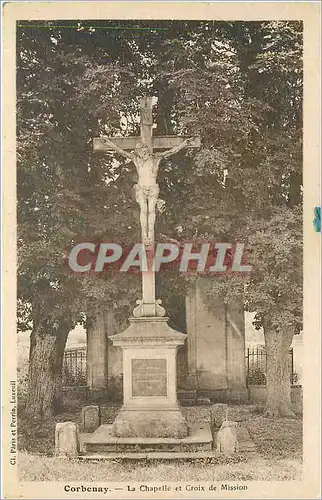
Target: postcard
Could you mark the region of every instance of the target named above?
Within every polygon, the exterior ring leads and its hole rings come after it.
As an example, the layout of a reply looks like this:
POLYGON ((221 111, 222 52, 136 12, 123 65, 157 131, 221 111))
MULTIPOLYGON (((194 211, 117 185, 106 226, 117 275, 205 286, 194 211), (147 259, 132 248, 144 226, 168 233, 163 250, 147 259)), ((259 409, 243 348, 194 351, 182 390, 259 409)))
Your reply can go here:
POLYGON ((3 154, 2 169, 3 187, 2 414, 3 498, 318 498, 320 494, 321 259, 320 180, 321 67, 320 62, 320 3, 314 2, 33 2, 7 2, 3 6, 3 154))

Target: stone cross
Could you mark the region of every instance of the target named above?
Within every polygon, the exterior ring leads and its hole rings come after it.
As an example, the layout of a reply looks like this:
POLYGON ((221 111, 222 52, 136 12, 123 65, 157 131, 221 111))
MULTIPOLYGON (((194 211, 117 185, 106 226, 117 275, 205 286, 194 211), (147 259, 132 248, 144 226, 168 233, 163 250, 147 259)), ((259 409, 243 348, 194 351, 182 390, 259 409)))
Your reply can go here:
POLYGON ((143 97, 140 104, 140 137, 100 137, 93 140, 94 151, 104 152, 113 150, 134 162, 138 175, 138 183, 134 185, 136 200, 140 207, 140 218, 142 241, 146 248, 148 271, 142 272, 142 282, 143 300, 138 302, 139 306, 133 312, 139 316, 155 316, 164 314, 163 308, 159 307, 160 301, 155 301, 155 272, 151 269, 153 253, 155 220, 159 191, 159 187, 156 181, 159 167, 161 160, 174 154, 186 147, 191 147, 195 148, 200 146, 200 137, 189 138, 174 136, 152 136, 153 125, 152 102, 152 97, 143 97))

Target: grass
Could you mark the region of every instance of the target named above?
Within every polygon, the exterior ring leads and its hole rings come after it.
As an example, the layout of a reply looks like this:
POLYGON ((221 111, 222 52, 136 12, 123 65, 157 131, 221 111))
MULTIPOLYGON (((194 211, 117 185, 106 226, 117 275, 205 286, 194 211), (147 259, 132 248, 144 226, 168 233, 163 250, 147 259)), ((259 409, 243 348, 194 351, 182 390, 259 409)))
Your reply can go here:
POLYGON ((247 424, 250 434, 257 447, 259 453, 269 459, 279 459, 302 460, 303 449, 302 448, 302 418, 296 419, 283 418, 274 420, 266 418, 260 415, 254 415, 252 418, 248 419, 247 424))
POLYGON ((246 425, 259 453, 269 459, 279 459, 302 460, 303 450, 303 440, 302 417, 295 418, 288 418, 270 419, 262 415, 263 408, 257 406, 247 405, 231 407, 231 419, 242 421, 246 425))
MULTIPOLYGON (((293 480, 301 478, 302 449, 302 419, 269 419, 260 414, 253 405, 231 407, 231 419, 237 420, 246 425, 259 453, 257 456, 236 454, 230 457, 221 456, 217 459, 181 461, 127 461, 123 460, 82 462, 75 460, 60 459, 53 457, 55 424, 60 421, 76 421, 79 412, 70 411, 42 424, 19 419, 19 472, 21 481, 52 481, 56 480, 91 481, 161 481, 165 480, 170 481, 202 480, 206 481, 293 480)), ((189 422, 202 422, 209 420, 209 409, 205 407, 184 408, 185 415, 189 422)), ((117 407, 108 407, 105 413, 107 420, 113 420, 117 407)))
POLYGON ((115 481, 119 482, 124 481, 194 481, 239 481, 260 480, 279 481, 300 479, 301 465, 299 461, 283 460, 266 460, 262 458, 251 459, 245 463, 237 463, 211 464, 201 460, 192 462, 184 461, 171 462, 151 461, 132 461, 84 462, 46 457, 36 457, 20 451, 19 458, 20 481, 72 481, 115 481))

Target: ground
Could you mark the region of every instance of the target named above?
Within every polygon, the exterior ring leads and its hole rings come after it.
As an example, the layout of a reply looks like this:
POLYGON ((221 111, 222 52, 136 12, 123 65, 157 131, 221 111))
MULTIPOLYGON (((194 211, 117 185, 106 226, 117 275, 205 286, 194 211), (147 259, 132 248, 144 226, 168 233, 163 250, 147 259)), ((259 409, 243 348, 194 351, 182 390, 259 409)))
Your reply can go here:
POLYGON ((19 456, 20 480, 25 481, 99 481, 104 482, 109 481, 113 482, 130 481, 168 481, 184 482, 191 481, 245 481, 256 480, 271 481, 296 480, 301 479, 301 461, 284 459, 278 460, 259 458, 250 460, 246 462, 218 464, 213 464, 200 461, 178 461, 174 462, 144 461, 133 463, 133 461, 94 462, 82 463, 54 458, 47 458, 35 457, 22 451, 19 456))
MULTIPOLYGON (((53 458, 55 422, 76 419, 75 411, 61 414, 56 418, 41 425, 27 421, 20 417, 19 424, 19 472, 21 481, 63 481, 67 480, 80 481, 165 481, 185 481, 189 478, 194 481, 202 480, 207 481, 292 480, 301 479, 302 451, 302 419, 270 419, 261 415, 257 407, 250 405, 232 407, 231 416, 236 420, 242 421, 247 427, 258 452, 257 456, 236 454, 230 457, 209 460, 173 461, 115 461, 103 462, 97 461, 83 462, 53 458)), ((184 409, 190 421, 199 421, 205 418, 209 411, 207 407, 195 407, 184 409)), ((111 406, 106 410, 112 419, 118 408, 111 406)))

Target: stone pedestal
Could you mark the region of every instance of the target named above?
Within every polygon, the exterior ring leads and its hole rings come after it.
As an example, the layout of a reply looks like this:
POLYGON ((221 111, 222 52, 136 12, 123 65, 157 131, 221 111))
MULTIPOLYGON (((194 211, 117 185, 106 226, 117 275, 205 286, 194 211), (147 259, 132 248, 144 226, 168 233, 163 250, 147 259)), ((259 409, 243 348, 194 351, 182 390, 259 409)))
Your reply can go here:
POLYGON ((174 438, 180 439, 186 437, 188 433, 188 428, 177 400, 176 367, 176 357, 177 347, 185 342, 186 335, 176 331, 168 326, 166 317, 132 317, 130 321, 130 326, 125 331, 110 337, 114 345, 123 348, 123 385, 124 403, 113 425, 113 435, 119 437, 174 438))

